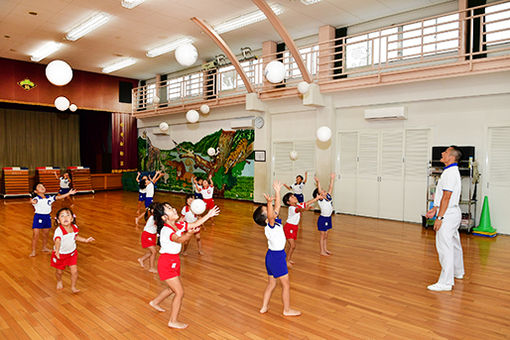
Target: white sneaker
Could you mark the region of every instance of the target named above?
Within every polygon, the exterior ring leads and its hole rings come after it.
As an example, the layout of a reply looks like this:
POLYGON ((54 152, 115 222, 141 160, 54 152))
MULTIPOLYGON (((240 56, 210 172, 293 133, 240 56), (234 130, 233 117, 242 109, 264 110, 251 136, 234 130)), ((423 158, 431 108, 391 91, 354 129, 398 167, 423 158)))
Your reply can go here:
POLYGON ((452 290, 452 286, 450 285, 445 285, 437 283, 430 285, 426 288, 429 290, 434 291, 450 291, 452 290))
POLYGON ((462 280, 464 278, 464 274, 460 274, 462 275, 456 275, 454 276, 456 280, 457 279, 462 280))

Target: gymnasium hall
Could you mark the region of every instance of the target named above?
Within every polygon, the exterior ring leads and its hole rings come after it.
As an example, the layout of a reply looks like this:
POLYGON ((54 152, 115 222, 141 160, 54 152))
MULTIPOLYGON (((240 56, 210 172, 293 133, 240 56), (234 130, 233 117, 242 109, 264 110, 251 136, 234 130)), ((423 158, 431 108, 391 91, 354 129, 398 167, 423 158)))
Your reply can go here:
POLYGON ((480 0, 0 0, 0 202, 0 270, 0 339, 20 339, 506 339, 510 335, 510 1, 480 0))

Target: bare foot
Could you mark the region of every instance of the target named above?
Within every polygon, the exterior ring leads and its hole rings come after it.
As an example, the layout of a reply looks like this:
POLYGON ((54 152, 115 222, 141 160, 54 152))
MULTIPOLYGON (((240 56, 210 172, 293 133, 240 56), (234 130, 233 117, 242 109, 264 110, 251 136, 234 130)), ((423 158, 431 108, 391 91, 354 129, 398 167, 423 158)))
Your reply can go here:
POLYGON ((198 254, 200 255, 204 255, 204 252, 202 250, 198 250, 198 254))
POLYGON ((321 252, 320 255, 323 256, 329 256, 330 254, 326 252, 321 252))
POLYGON ((295 262, 291 260, 287 261, 291 264, 295 264, 295 262))
POLYGON ((51 252, 51 250, 47 248, 43 248, 42 251, 43 252, 47 253, 50 252, 51 252))
POLYGON ((170 328, 183 329, 187 327, 188 327, 188 325, 184 323, 178 322, 169 322, 168 325, 170 328))
POLYGON ((138 218, 135 218, 135 224, 137 227, 138 223, 138 218))
POLYGON ((332 255, 332 252, 328 250, 325 250, 325 251, 328 255, 332 255))
POLYGON ((32 257, 36 256, 36 252, 34 251, 33 251, 28 255, 31 257, 32 257))
POLYGON ((158 273, 157 269, 153 268, 152 268, 148 270, 150 271, 148 272, 154 273, 158 273))
POLYGON ((152 300, 151 302, 150 300, 149 305, 155 309, 160 312, 164 312, 167 311, 158 305, 156 305, 152 300))
POLYGON ((301 312, 296 310, 290 309, 288 311, 284 311, 283 314, 285 316, 297 316, 301 315, 301 312))
POLYGON ((293 268, 293 264, 292 263, 288 261, 287 263, 287 267, 291 268, 292 266, 293 268))
POLYGON ((80 292, 80 290, 74 287, 71 288, 72 293, 76 293, 80 292))
POLYGON ((186 252, 182 252, 181 255, 183 256, 187 256, 188 255, 187 250, 186 252))
POLYGON ((262 314, 267 312, 268 311, 268 307, 267 306, 263 306, 260 310, 259 312, 262 313, 262 314))
POLYGON ((62 281, 58 281, 57 284, 56 289, 59 290, 63 289, 63 285, 62 281))
POLYGON ((143 262, 142 258, 138 258, 137 260, 142 268, 144 268, 144 260, 143 262))

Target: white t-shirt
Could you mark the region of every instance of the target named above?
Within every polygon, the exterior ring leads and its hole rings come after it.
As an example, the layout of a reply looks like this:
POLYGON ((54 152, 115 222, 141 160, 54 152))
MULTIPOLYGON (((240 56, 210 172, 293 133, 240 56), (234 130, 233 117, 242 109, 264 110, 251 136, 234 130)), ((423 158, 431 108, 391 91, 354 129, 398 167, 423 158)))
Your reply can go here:
POLYGON ((143 194, 147 193, 146 192, 146 188, 141 189, 143 188, 139 188, 139 192, 143 194))
MULTIPOLYGON (((73 232, 67 232, 63 226, 60 226, 55 229, 53 240, 56 241, 57 239, 61 239, 60 249, 59 254, 69 254, 76 250, 76 237, 78 234, 78 227, 72 223, 73 232)), ((55 252, 57 250, 54 248, 55 252)))
POLYGON ((214 186, 210 186, 207 188, 202 187, 200 191, 204 199, 209 199, 213 198, 214 186))
POLYGON ((182 208, 181 213, 184 217, 184 220, 189 223, 191 223, 196 222, 198 218, 197 217, 191 210, 189 206, 188 207, 187 205, 182 208))
POLYGON ((160 242, 161 246, 160 251, 161 254, 179 254, 182 247, 182 243, 173 242, 171 239, 172 234, 176 234, 177 236, 181 236, 183 232, 187 231, 188 225, 186 222, 176 222, 176 226, 178 230, 174 231, 170 226, 164 225, 160 233, 160 242))
POLYGON ((151 181, 147 186, 145 190, 146 190, 146 196, 147 198, 154 197, 154 185, 151 181))
POLYGON ((265 234, 268 241, 268 249, 275 251, 279 251, 284 250, 286 243, 286 239, 282 224, 281 225, 281 221, 278 217, 275 221, 275 225, 271 227, 268 222, 265 228, 265 234))
POLYGON ((303 190, 304 184, 302 183, 299 184, 295 183, 290 186, 294 194, 302 194, 303 192, 303 190))
POLYGON ((317 202, 321 210, 321 214, 319 215, 327 217, 331 216, 333 211, 332 200, 331 196, 328 193, 326 197, 327 198, 320 200, 317 201, 317 202))
POLYGON ((286 222, 291 224, 296 225, 299 223, 301 214, 300 212, 296 212, 296 209, 299 208, 305 208, 306 204, 304 203, 299 203, 295 206, 289 206, 288 211, 288 215, 287 220, 286 222))
POLYGON ((146 232, 153 234, 156 234, 157 232, 157 227, 153 216, 150 216, 147 221, 145 226, 143 230, 146 232))
POLYGON ((200 193, 201 189, 202 191, 202 186, 201 186, 197 184, 194 183, 196 182, 192 181, 193 191, 195 193, 200 193))
POLYGON ((441 175, 437 185, 436 190, 434 201, 434 206, 439 207, 443 196, 443 191, 451 191, 452 193, 447 210, 447 211, 452 208, 458 207, 460 198, 461 190, 461 179, 460 174, 457 163, 454 163, 449 166, 445 167, 443 172, 441 175))
POLYGON ((60 177, 60 188, 64 189, 68 189, 69 188, 70 180, 63 177, 60 177))
POLYGON ((52 209, 52 205, 55 201, 55 197, 56 196, 52 195, 51 196, 47 196, 44 198, 39 197, 41 196, 36 196, 34 199, 38 202, 35 204, 33 204, 35 211, 36 214, 50 214, 52 209))

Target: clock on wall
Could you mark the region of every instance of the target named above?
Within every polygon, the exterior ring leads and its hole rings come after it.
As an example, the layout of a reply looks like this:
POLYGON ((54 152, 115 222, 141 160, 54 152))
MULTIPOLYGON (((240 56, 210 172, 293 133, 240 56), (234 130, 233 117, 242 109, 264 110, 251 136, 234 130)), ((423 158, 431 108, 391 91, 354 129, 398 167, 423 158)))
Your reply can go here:
POLYGON ((264 121, 263 117, 259 116, 257 116, 256 118, 255 116, 254 124, 256 128, 261 129, 264 125, 264 121))

